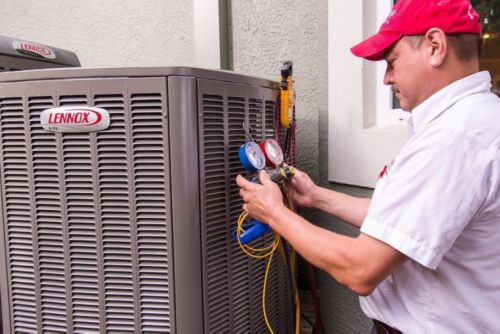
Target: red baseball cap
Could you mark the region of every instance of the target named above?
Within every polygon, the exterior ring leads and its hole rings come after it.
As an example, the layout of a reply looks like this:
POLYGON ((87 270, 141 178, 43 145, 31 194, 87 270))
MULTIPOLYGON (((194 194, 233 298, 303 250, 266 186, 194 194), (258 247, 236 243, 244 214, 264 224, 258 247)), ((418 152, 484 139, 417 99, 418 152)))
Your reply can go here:
POLYGON ((479 16, 471 4, 469 0, 400 0, 393 7, 389 15, 376 34, 351 48, 351 52, 355 55, 370 60, 382 60, 384 51, 394 44, 402 37, 406 35, 420 35, 424 34, 431 28, 440 28, 446 33, 475 33, 480 34, 482 29, 479 20, 479 16))

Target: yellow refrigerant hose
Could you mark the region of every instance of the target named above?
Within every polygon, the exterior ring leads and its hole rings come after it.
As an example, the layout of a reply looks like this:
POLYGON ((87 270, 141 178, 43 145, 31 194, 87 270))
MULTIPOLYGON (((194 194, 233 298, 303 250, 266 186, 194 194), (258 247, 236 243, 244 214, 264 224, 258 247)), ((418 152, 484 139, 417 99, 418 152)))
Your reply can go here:
MULTIPOLYGON (((295 308, 296 312, 295 316, 296 320, 295 325, 295 333, 300 334, 300 318, 300 302, 297 285, 295 277, 295 258, 296 254, 294 249, 292 247, 290 258, 290 263, 286 263, 286 257, 284 247, 282 243, 280 235, 274 232, 274 237, 271 243, 261 248, 255 248, 242 243, 239 236, 245 231, 243 225, 248 217, 248 213, 242 212, 238 219, 236 233, 239 246, 245 254, 254 259, 268 259, 265 272, 262 294, 262 304, 263 316, 267 327, 270 333, 274 334, 274 332, 267 316, 266 301, 266 294, 268 277, 271 266, 273 256, 276 249, 279 249, 281 255, 287 266, 290 266, 290 270, 295 308)), ((293 210, 293 205, 287 195, 288 207, 293 210)))

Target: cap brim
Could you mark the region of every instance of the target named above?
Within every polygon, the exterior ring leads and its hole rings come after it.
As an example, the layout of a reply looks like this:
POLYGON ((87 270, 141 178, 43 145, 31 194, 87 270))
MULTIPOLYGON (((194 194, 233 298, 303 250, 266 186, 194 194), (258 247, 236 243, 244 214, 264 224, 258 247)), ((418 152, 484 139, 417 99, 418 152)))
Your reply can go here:
POLYGON ((401 34, 383 33, 380 32, 352 47, 351 52, 355 55, 369 60, 376 61, 383 60, 383 55, 386 50, 399 40, 402 36, 401 34))

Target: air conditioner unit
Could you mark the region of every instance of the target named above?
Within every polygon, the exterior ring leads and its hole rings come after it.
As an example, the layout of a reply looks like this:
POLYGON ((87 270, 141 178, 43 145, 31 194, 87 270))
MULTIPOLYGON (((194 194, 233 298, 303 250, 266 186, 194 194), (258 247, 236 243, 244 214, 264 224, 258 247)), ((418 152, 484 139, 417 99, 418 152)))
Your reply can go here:
POLYGON ((79 67, 80 63, 75 53, 58 48, 17 38, 14 38, 0 35, 0 72, 5 71, 11 71, 63 67, 79 67))
MULTIPOLYGON (((248 258, 230 238, 243 204, 234 181, 237 174, 244 173, 238 158, 238 147, 245 142, 244 121, 249 127, 255 141, 276 136, 275 111, 279 88, 276 82, 226 72, 179 67, 175 68, 66 69, 11 72, 0 74, 0 175, 1 179, 0 290, 4 333, 267 333, 262 314, 262 288, 266 262, 248 258), (110 126, 103 131, 63 133, 47 131, 41 125, 41 112, 54 107, 79 107, 102 108, 110 114, 110 126)), ((287 270, 279 256, 275 256, 268 281, 267 306, 270 321, 276 333, 289 333, 293 328, 290 285, 287 270)), ((268 243, 272 236, 256 241, 256 245, 268 243)))

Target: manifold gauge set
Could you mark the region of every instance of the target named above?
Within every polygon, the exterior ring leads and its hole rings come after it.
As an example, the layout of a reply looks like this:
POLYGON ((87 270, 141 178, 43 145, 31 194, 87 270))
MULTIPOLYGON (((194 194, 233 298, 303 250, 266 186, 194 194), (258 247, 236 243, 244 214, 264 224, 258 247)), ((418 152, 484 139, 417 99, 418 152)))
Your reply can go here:
MULTIPOLYGON (((294 175, 294 169, 290 166, 283 166, 284 158, 283 152, 278 142, 273 139, 267 139, 258 144, 252 141, 250 141, 240 146, 239 151, 239 156, 241 164, 250 175, 250 181, 256 183, 260 183, 257 173, 261 170, 265 170, 273 182, 281 184, 294 175)), ((244 227, 244 231, 240 236, 240 243, 246 244, 263 235, 270 230, 268 225, 254 219, 250 219, 244 227)), ((236 233, 233 233, 233 239, 236 239, 236 233)))
POLYGON ((283 152, 278 142, 273 139, 266 139, 258 145, 254 142, 248 142, 239 148, 239 155, 241 163, 246 170, 251 173, 264 169, 266 167, 275 168, 280 166, 283 162, 284 157, 283 152))

